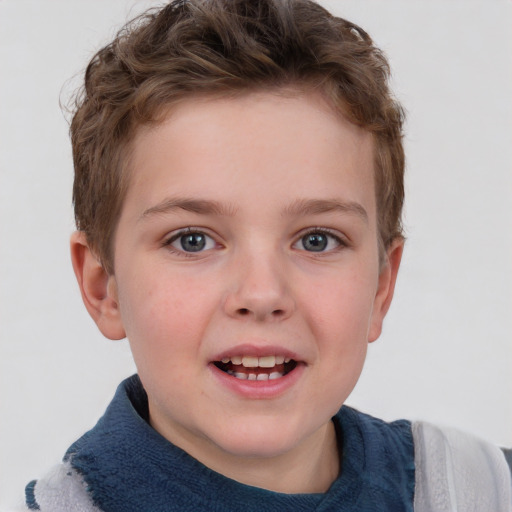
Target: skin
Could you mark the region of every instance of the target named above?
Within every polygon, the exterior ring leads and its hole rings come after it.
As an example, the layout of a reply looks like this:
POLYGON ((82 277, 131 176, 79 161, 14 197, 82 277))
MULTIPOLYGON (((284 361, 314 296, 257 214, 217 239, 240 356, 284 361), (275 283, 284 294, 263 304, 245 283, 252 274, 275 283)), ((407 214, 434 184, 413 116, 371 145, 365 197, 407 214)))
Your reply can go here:
POLYGON ((383 320, 390 304, 402 252, 402 240, 392 244, 379 264, 377 217, 373 176, 373 144, 371 135, 337 115, 320 96, 310 93, 281 94, 262 92, 229 99, 193 99, 176 106, 161 125, 140 129, 133 146, 132 176, 114 240, 114 275, 108 275, 88 247, 83 234, 76 232, 71 241, 73 263, 86 307, 104 335, 115 340, 127 335, 139 373, 149 399, 151 425, 161 434, 212 469, 242 482, 279 492, 325 492, 339 473, 337 441, 331 419, 354 388, 362 369, 368 344, 379 337, 383 320), (212 364, 222 355, 238 353, 274 354, 289 353, 300 364, 283 380, 287 385, 259 384, 242 387, 212 364), (182 230, 187 228, 206 236, 204 249, 193 253, 182 248, 182 230), (304 244, 310 231, 329 243, 318 252, 304 244))

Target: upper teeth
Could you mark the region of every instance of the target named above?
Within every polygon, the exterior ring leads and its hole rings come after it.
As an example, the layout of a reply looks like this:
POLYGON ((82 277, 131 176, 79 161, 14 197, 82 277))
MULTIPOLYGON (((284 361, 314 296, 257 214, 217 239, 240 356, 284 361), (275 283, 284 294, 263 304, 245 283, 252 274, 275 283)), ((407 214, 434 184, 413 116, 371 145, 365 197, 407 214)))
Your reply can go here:
POLYGON ((249 367, 253 368, 258 367, 267 368, 271 368, 277 365, 290 362, 292 360, 288 357, 280 356, 269 355, 267 356, 258 357, 254 356, 238 356, 226 357, 222 359, 222 363, 226 364, 230 362, 234 365, 242 365, 245 367, 249 367))

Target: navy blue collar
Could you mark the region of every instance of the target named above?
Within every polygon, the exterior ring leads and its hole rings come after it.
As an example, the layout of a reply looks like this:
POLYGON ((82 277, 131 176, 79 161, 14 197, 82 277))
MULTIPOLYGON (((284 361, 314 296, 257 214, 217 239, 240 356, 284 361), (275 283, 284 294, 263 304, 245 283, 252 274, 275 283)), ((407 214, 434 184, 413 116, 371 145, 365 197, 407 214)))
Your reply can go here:
POLYGON ((326 494, 281 494, 241 484, 209 469, 157 433, 148 423, 148 410, 147 397, 138 377, 134 375, 120 385, 113 400, 96 426, 71 446, 65 457, 84 478, 93 501, 104 512, 218 511, 275 512, 284 510, 305 511, 326 511, 373 510, 399 512, 412 511, 414 488, 414 450, 410 423, 403 420, 388 424, 344 406, 333 419, 339 436, 339 445, 343 447, 341 457, 341 474, 326 494))

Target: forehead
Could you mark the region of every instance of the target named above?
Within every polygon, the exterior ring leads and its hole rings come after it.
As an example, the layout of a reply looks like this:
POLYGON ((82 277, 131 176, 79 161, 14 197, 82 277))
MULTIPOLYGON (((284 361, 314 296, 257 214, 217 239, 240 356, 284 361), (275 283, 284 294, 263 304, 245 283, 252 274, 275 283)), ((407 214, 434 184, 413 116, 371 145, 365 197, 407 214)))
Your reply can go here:
POLYGON ((186 197, 243 203, 257 201, 268 205, 288 200, 336 198, 364 203, 370 214, 374 214, 374 146, 371 134, 349 122, 319 94, 294 91, 251 92, 232 98, 197 97, 188 99, 170 109, 164 119, 158 124, 141 128, 135 137, 131 162, 131 181, 126 201, 136 201, 142 211, 176 194, 186 197), (286 182, 286 198, 279 186, 286 182))

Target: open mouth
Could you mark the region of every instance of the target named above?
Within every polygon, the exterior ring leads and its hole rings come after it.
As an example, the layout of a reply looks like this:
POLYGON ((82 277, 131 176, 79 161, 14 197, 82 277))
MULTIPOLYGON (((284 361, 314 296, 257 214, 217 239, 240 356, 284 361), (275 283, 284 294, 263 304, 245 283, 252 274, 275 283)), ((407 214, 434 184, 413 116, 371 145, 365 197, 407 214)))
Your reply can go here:
POLYGON ((214 365, 221 370, 234 377, 241 380, 263 381, 279 379, 295 369, 298 363, 294 360, 283 356, 276 356, 272 355, 263 357, 249 356, 236 356, 223 358, 221 361, 215 361, 214 365))

